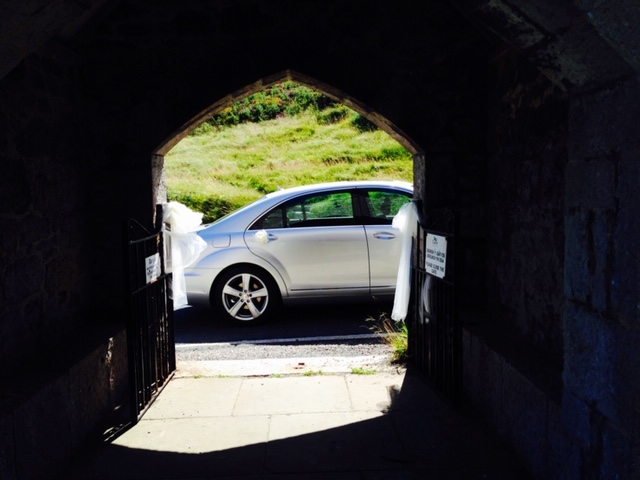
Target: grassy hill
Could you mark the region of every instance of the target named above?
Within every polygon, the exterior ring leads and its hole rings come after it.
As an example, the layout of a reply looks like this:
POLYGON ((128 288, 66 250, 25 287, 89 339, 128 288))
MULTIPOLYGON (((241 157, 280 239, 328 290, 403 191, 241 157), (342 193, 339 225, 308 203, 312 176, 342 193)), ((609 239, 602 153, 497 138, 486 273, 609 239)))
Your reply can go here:
POLYGON ((295 116, 287 116, 257 123, 246 123, 218 128, 205 124, 175 146, 167 156, 165 164, 169 199, 183 203, 196 211, 204 213, 204 223, 209 222, 278 188, 329 181, 364 179, 393 179, 413 181, 413 164, 411 154, 383 131, 364 127, 361 116, 341 105, 318 112, 309 110, 295 116))

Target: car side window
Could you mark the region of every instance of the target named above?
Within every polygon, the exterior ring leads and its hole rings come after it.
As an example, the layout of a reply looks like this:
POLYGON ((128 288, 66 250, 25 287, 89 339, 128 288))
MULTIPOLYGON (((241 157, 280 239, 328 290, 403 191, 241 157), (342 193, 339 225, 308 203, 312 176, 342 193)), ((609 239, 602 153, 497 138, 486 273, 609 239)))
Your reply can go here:
POLYGON ((284 228, 285 224, 283 214, 283 207, 277 207, 266 214, 251 227, 252 230, 255 229, 284 228))
POLYGON ((285 207, 287 226, 292 227, 328 226, 347 225, 351 225, 354 221, 352 198, 350 192, 339 192, 337 193, 328 193, 315 195, 307 197, 304 200, 295 202, 285 207))
POLYGON ((373 224, 391 224, 395 216, 403 205, 411 201, 410 195, 395 192, 378 190, 366 191, 366 202, 371 213, 371 217, 368 223, 373 224))
POLYGON ((313 195, 291 201, 275 208, 265 214, 251 226, 251 230, 261 229, 307 227, 350 225, 355 223, 353 208, 352 195, 348 192, 332 192, 313 195))

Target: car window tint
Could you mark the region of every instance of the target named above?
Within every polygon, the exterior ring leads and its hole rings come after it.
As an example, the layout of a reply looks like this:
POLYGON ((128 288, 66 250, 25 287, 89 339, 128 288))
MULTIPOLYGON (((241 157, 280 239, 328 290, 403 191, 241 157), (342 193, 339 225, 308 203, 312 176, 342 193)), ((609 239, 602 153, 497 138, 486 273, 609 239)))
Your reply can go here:
POLYGON ((282 228, 285 226, 282 207, 277 207, 266 214, 260 219, 252 225, 251 229, 261 229, 278 228, 282 228))
POLYGON ((373 190, 367 192, 366 199, 367 204, 371 212, 372 220, 370 223, 383 224, 391 224, 395 216, 401 207, 410 201, 411 197, 405 194, 388 191, 379 191, 373 190))
POLYGON ((250 228, 250 230, 296 227, 351 225, 355 224, 352 197, 350 192, 337 192, 335 193, 326 193, 308 196, 288 202, 271 210, 258 219, 250 228))
POLYGON ((290 227, 315 226, 325 226, 346 225, 353 224, 353 206, 350 192, 332 193, 320 194, 307 197, 303 200, 289 204, 285 207, 287 224, 290 227))

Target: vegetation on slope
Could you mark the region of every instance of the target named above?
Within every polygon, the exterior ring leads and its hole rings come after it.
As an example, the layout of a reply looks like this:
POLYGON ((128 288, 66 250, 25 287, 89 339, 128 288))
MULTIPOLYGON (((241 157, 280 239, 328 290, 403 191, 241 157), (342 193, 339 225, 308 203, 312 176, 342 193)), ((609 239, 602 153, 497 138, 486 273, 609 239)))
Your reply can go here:
POLYGON ((413 164, 411 154, 387 134, 350 109, 330 101, 321 95, 290 81, 249 97, 213 117, 176 145, 167 156, 165 164, 169 199, 181 202, 196 211, 204 213, 204 223, 209 222, 278 188, 329 181, 364 179, 395 179, 411 181, 413 164))

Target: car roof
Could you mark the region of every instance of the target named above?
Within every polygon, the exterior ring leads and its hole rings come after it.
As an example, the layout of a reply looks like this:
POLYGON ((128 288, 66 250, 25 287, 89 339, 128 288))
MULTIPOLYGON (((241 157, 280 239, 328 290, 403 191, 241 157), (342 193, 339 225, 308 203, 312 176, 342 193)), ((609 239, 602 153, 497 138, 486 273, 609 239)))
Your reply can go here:
POLYGON ((329 189, 354 188, 394 187, 409 190, 413 190, 413 184, 409 182, 396 180, 387 181, 381 180, 353 180, 351 181, 341 181, 318 183, 298 186, 277 190, 266 195, 266 197, 287 196, 291 194, 296 194, 300 193, 313 192, 320 190, 329 189))
POLYGON ((292 196, 302 195, 325 190, 339 190, 347 188, 397 188, 409 192, 413 192, 413 184, 405 181, 392 180, 388 181, 380 180, 355 180, 353 181, 344 181, 328 182, 304 185, 281 189, 267 194, 257 200, 234 211, 211 224, 201 226, 201 228, 213 228, 216 230, 224 224, 224 228, 238 228, 247 222, 247 217, 251 218, 252 222, 264 209, 269 209, 292 196), (238 225, 233 225, 238 221, 238 225))

